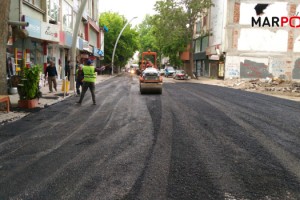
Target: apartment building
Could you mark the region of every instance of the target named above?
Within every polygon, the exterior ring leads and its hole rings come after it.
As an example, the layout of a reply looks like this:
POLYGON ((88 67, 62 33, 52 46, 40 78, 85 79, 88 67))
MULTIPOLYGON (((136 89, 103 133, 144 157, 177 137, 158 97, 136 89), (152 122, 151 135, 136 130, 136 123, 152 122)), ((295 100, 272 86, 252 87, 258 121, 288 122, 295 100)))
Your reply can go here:
POLYGON ((209 77, 230 79, 234 78, 243 79, 262 79, 276 77, 287 80, 300 80, 300 4, 298 0, 268 0, 264 1, 252 0, 213 0, 214 6, 209 10, 208 15, 204 15, 199 18, 199 22, 195 27, 194 64, 194 68, 197 72, 198 76, 205 76, 209 77), (202 36, 208 30, 209 34, 202 36))
POLYGON ((76 54, 76 61, 81 62, 88 58, 95 60, 96 65, 104 56, 104 35, 103 31, 98 25, 99 16, 98 15, 98 0, 87 0, 85 8, 79 27, 78 35, 74 35, 73 31, 77 14, 83 0, 20 0, 18 1, 11 1, 9 20, 19 22, 27 22, 29 26, 10 26, 10 39, 7 46, 7 58, 11 60, 13 64, 11 73, 13 75, 17 74, 21 66, 26 66, 36 64, 42 64, 45 68, 49 59, 54 60, 59 74, 59 79, 65 76, 65 65, 71 58, 71 49, 73 37, 77 37, 76 54))
POLYGON ((298 0, 273 0, 261 2, 262 1, 236 0, 228 0, 228 9, 234 12, 228 12, 226 27, 226 37, 227 45, 223 48, 226 52, 225 73, 225 78, 236 78, 249 79, 278 77, 287 80, 300 80, 300 4, 298 0))

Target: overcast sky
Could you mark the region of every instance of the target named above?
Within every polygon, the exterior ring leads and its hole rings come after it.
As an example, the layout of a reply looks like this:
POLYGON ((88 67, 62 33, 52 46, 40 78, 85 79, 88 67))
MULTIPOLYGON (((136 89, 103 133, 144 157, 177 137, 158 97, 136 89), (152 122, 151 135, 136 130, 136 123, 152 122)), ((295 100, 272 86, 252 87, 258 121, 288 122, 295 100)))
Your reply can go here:
POLYGON ((108 11, 115 12, 119 13, 119 14, 124 16, 128 21, 132 19, 133 17, 137 16, 138 18, 133 20, 131 23, 133 27, 134 26, 142 22, 146 14, 152 15, 156 12, 153 10, 156 0, 99 0, 99 11, 100 13, 108 11))

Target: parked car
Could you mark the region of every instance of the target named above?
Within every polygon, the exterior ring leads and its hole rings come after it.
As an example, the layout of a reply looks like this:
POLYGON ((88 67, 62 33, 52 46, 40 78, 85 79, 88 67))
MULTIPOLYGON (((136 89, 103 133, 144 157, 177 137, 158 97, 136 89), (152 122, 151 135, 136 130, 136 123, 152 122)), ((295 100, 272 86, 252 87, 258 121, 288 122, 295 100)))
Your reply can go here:
POLYGON ((167 77, 171 76, 172 77, 175 72, 175 69, 171 66, 167 66, 167 68, 166 66, 164 70, 165 72, 165 77, 167 77))
POLYGON ((187 80, 188 78, 188 76, 184 70, 176 70, 174 74, 173 75, 173 79, 180 80, 187 80))

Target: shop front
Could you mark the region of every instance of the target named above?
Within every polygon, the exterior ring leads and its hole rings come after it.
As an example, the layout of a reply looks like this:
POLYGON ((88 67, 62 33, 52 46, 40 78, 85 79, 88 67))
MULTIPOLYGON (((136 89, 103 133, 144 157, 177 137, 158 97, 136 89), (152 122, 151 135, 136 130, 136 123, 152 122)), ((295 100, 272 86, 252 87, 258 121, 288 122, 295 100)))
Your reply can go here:
MULTIPOLYGON (((40 21, 31 17, 24 15, 23 17, 23 21, 28 22, 29 26, 24 28, 26 29, 28 33, 28 37, 22 41, 21 40, 22 46, 21 50, 22 49, 25 54, 24 59, 25 57, 25 64, 27 67, 33 65, 40 64, 38 65, 43 65, 45 70, 45 68, 47 64, 47 57, 49 57, 48 52, 49 47, 58 44, 59 40, 59 27, 60 26, 40 21)), ((19 49, 20 45, 19 43, 16 47, 19 49)), ((53 53, 53 51, 50 52, 53 53)))
POLYGON ((225 73, 225 56, 223 52, 221 52, 221 45, 215 45, 217 46, 212 46, 207 48, 206 51, 206 55, 208 56, 209 62, 209 76, 213 78, 215 78, 224 79, 225 73))
POLYGON ((198 52, 200 53, 195 53, 193 57, 196 64, 196 72, 198 77, 203 76, 207 76, 207 77, 209 76, 208 63, 208 59, 205 52, 198 52))

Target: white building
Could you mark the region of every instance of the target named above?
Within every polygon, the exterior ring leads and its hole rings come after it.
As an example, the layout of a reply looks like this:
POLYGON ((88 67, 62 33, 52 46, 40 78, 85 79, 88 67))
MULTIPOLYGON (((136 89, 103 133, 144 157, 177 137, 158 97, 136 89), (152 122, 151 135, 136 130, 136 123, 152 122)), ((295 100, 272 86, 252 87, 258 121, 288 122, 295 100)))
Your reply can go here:
POLYGON ((288 80, 300 80, 300 2, 297 0, 266 0, 262 1, 256 0, 213 0, 215 6, 211 8, 208 18, 209 29, 211 34, 209 37, 209 44, 206 50, 206 55, 208 60, 207 65, 208 69, 207 76, 214 77, 222 77, 226 79, 231 78, 252 79, 272 77, 278 77, 288 80))

